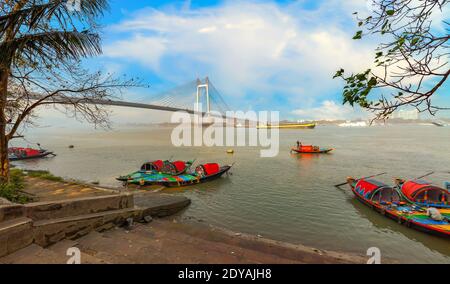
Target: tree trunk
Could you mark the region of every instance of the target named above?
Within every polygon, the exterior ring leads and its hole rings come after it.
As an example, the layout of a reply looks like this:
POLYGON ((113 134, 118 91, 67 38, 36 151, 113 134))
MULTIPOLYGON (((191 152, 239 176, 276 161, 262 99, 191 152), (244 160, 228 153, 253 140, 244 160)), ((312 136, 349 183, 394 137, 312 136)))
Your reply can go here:
POLYGON ((4 138, 0 138, 0 163, 1 167, 0 172, 0 183, 5 183, 9 182, 9 172, 10 168, 8 154, 8 142, 5 136, 4 138))
POLYGON ((4 183, 9 182, 9 170, 8 147, 8 139, 6 131, 8 130, 6 128, 7 120, 5 112, 7 99, 7 93, 9 72, 4 69, 0 69, 0 183, 4 183))

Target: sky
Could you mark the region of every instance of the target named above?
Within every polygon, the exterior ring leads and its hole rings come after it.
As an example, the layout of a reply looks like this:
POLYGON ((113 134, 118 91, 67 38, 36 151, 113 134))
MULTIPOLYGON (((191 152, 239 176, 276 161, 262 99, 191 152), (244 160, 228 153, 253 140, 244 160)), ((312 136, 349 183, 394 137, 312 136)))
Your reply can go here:
MULTIPOLYGON (((373 63, 375 40, 351 40, 357 28, 353 13, 357 11, 363 15, 370 13, 370 4, 365 0, 282 0, 278 1, 204 0, 199 1, 111 0, 111 10, 101 19, 103 44, 103 54, 99 57, 86 61, 87 66, 120 75, 125 74, 143 79, 151 87, 128 90, 123 97, 127 101, 150 102, 157 94, 198 78, 209 77, 233 110, 279 110, 281 119, 348 119, 367 118, 367 112, 342 105, 341 93, 344 82, 331 79, 337 69, 342 68, 349 72, 365 70, 373 63)), ((168 119, 170 114, 123 108, 114 110, 114 120, 124 122, 149 122, 168 119)), ((442 102, 450 101, 441 95, 437 98, 442 102)))

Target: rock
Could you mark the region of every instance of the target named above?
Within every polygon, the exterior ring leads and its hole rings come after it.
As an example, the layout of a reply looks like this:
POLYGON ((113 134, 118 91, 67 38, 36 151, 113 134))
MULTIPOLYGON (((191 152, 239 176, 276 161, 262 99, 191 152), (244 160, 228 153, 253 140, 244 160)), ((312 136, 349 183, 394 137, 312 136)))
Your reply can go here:
POLYGON ((12 205, 13 203, 8 200, 4 198, 1 198, 0 196, 0 206, 3 205, 12 205))
POLYGON ((152 222, 153 219, 152 218, 150 215, 146 215, 145 217, 144 215, 144 220, 147 224, 148 223, 152 222))

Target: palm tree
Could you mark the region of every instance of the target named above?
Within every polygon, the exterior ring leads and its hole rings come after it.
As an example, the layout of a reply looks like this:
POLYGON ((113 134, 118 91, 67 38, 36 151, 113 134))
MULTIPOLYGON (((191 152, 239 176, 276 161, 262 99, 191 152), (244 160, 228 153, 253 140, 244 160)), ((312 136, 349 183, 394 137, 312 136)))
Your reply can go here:
POLYGON ((9 180, 8 143, 14 136, 22 124, 30 122, 34 111, 38 106, 47 105, 60 105, 66 109, 71 109, 74 115, 80 115, 90 122, 103 124, 107 122, 107 112, 98 105, 84 103, 89 100, 110 98, 114 90, 135 85, 133 80, 122 82, 115 79, 109 75, 105 77, 101 72, 91 74, 82 68, 80 62, 84 58, 98 55, 102 52, 98 30, 97 20, 108 8, 108 0, 74 0, 79 2, 78 10, 73 10, 70 2, 61 0, 3 0, 0 6, 0 180, 4 182, 9 180))

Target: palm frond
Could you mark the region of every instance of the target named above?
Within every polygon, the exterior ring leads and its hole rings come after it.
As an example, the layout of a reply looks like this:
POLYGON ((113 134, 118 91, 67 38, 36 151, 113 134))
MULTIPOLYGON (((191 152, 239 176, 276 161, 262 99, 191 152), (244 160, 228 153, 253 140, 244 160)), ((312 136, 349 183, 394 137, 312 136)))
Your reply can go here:
POLYGON ((80 3, 80 11, 70 11, 67 5, 68 1, 66 0, 51 0, 47 1, 41 1, 41 4, 35 4, 35 1, 31 1, 22 9, 0 16, 0 36, 7 30, 11 28, 15 30, 25 27, 29 30, 35 29, 38 25, 44 21, 48 22, 53 19, 57 21, 61 26, 65 26, 70 19, 77 19, 82 21, 87 19, 90 20, 102 15, 105 10, 109 7, 107 0, 82 0, 80 3))
POLYGON ((70 31, 51 31, 49 32, 27 35, 8 41, 0 42, 0 65, 6 65, 10 62, 9 60, 14 59, 15 54, 19 54, 23 57, 32 58, 40 58, 41 60, 70 59, 78 60, 82 58, 97 55, 101 53, 100 39, 98 34, 85 31, 84 32, 70 31))

